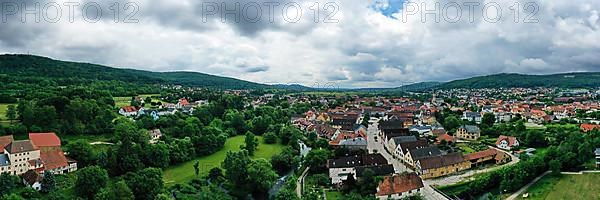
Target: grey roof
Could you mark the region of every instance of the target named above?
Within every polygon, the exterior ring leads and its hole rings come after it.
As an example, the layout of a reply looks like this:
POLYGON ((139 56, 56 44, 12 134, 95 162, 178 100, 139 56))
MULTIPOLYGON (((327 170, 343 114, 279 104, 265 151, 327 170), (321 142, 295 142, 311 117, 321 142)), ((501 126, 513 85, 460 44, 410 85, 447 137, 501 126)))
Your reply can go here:
POLYGON ((348 139, 342 140, 339 145, 350 146, 366 146, 368 144, 366 140, 365 139, 361 137, 356 137, 358 138, 348 139))
POLYGON ((408 142, 412 142, 417 141, 417 140, 416 136, 412 135, 408 136, 400 136, 392 138, 394 141, 394 142, 396 145, 401 143, 408 142))
POLYGON ((600 155, 600 148, 596 148, 595 153, 596 155, 600 155))
POLYGON ((439 156, 442 154, 438 147, 432 146, 434 147, 428 147, 415 149, 409 150, 413 160, 415 160, 415 161, 422 158, 434 156, 439 156))
POLYGON ((0 166, 8 166, 10 165, 10 161, 7 155, 5 154, 0 154, 0 166))
POLYGON ((410 129, 425 130, 429 130, 433 128, 430 126, 424 126, 414 125, 409 127, 410 129))
POLYGON ((466 117, 472 118, 475 117, 481 117, 481 113, 477 112, 465 112, 466 117))
POLYGON ((479 133, 480 131, 480 130, 477 126, 471 125, 464 125, 459 128, 463 128, 469 133, 479 133))

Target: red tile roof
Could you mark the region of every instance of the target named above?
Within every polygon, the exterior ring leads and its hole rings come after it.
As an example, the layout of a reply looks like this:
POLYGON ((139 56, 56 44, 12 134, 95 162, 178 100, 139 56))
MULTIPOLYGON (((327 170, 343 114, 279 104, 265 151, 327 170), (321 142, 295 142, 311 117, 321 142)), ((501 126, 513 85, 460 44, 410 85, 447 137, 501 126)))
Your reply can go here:
POLYGON ((581 123, 580 128, 583 132, 588 132, 592 130, 596 129, 600 130, 600 125, 592 124, 582 124, 581 123))
POLYGON ((450 134, 445 133, 445 134, 439 136, 436 140, 437 141, 436 143, 438 144, 442 142, 440 141, 452 142, 452 143, 456 142, 455 138, 454 137, 449 135, 450 134))
POLYGON ((486 150, 477 152, 469 154, 464 155, 464 158, 467 160, 474 160, 487 157, 490 156, 494 156, 497 154, 497 150, 493 149, 488 149, 486 150))
POLYGON ((500 144, 503 140, 507 140, 508 144, 508 147, 512 147, 515 143, 517 140, 517 138, 516 137, 500 135, 496 142, 496 145, 500 145, 500 144))
POLYGON ((423 187, 423 183, 421 178, 415 173, 406 173, 408 174, 403 174, 384 177, 384 180, 379 184, 378 189, 376 196, 385 196, 402 193, 421 188, 423 187))
POLYGON ((59 147, 61 146, 61 142, 59 137, 54 133, 52 132, 48 132, 50 133, 29 133, 29 137, 32 143, 39 148, 40 147, 59 147))
POLYGON ((0 139, 0 153, 3 153, 4 151, 4 147, 5 147, 9 144, 14 140, 12 135, 8 135, 6 136, 1 136, 0 139))
POLYGON ((137 112, 138 109, 136 107, 132 106, 125 106, 120 109, 122 109, 126 112, 137 112))
POLYGON ((68 166, 67 158, 65 156, 62 150, 53 150, 55 151, 41 152, 40 157, 42 161, 44 164, 45 169, 50 170, 55 169, 61 167, 68 166))

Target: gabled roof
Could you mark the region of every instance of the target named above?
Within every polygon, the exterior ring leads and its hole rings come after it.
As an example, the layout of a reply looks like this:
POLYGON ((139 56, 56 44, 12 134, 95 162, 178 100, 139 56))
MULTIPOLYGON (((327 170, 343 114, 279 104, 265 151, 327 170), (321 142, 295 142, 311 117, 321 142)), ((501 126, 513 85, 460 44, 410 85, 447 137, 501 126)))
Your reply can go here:
POLYGON ((22 175, 21 174, 22 179, 29 185, 32 185, 36 183, 37 182, 39 182, 43 179, 41 175, 35 171, 33 170, 29 170, 22 175))
POLYGON ((48 132, 50 133, 29 133, 29 137, 32 143, 37 147, 59 147, 61 146, 61 142, 59 137, 54 133, 52 132, 48 132))
POLYGON ((4 147, 5 147, 9 144, 14 140, 12 135, 9 135, 5 136, 0 136, 0 153, 3 153, 4 151, 4 147))
POLYGON ((8 144, 5 148, 8 152, 12 154, 16 153, 20 153, 25 152, 37 150, 37 148, 28 140, 23 140, 19 141, 14 141, 8 144))
POLYGON ((428 157, 437 156, 441 155, 441 152, 438 147, 434 147, 435 146, 431 147, 419 148, 417 149, 409 150, 411 156, 414 161, 419 160, 419 159, 428 157))
POLYGON ((418 189, 423 187, 423 183, 421 178, 415 173, 406 173, 408 174, 403 174, 384 177, 384 180, 378 185, 376 196, 385 196, 402 193, 418 189))
POLYGON ((126 112, 137 112, 138 110, 136 107, 132 106, 125 106, 120 109, 122 109, 126 112))
POLYGON ((68 162, 62 150, 53 150, 55 151, 41 152, 40 154, 40 158, 44 164, 45 169, 50 170, 55 169, 61 167, 68 166, 68 162))
POLYGON ((499 152, 496 150, 491 148, 486 150, 473 153, 464 155, 465 159, 470 160, 474 160, 490 156, 494 156, 499 152))
POLYGON ((461 153, 455 152, 456 153, 452 153, 444 155, 432 157, 424 158, 418 161, 420 164, 421 169, 433 169, 451 165, 456 164, 463 162, 464 162, 465 159, 463 157, 461 153))
POLYGON ((480 129, 476 126, 472 125, 463 125, 458 128, 462 128, 464 129, 469 133, 480 133, 480 129))
POLYGON ((401 143, 408 142, 413 142, 417 141, 417 140, 416 136, 412 135, 408 136, 400 136, 394 137, 392 138, 395 144, 397 145, 401 143))
POLYGON ((380 154, 378 153, 374 153, 376 154, 370 154, 364 155, 362 156, 362 160, 364 165, 383 165, 388 164, 388 163, 387 159, 380 154))
POLYGON ((512 147, 517 142, 517 138, 516 137, 500 135, 496 142, 496 145, 500 145, 501 142, 505 140, 507 141, 508 145, 508 147, 512 147))
POLYGON ((347 168, 351 167, 360 166, 362 165, 362 160, 360 157, 356 156, 350 156, 346 157, 342 157, 337 159, 332 159, 328 160, 327 167, 328 168, 347 168))
POLYGON ((419 148, 423 148, 428 146, 427 141, 427 140, 422 139, 420 140, 419 140, 411 142, 405 142, 398 144, 403 152, 406 153, 411 150, 419 148))

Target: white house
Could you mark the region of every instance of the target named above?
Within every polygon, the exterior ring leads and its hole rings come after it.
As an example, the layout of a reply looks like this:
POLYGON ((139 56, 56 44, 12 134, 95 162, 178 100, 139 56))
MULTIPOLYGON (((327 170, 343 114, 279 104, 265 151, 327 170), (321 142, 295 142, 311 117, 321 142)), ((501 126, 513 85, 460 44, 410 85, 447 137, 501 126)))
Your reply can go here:
POLYGON ((120 114, 127 117, 136 116, 138 115, 138 109, 136 107, 132 106, 124 106, 119 110, 119 114, 120 114))

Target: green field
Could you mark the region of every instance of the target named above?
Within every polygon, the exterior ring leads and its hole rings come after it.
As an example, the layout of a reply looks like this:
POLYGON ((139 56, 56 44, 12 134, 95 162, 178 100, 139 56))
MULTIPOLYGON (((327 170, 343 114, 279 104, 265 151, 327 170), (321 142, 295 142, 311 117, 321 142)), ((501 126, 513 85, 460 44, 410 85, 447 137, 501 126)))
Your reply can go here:
POLYGON ((554 176, 548 175, 538 181, 529 188, 522 194, 529 193, 529 198, 522 198, 522 195, 519 195, 518 199, 550 200, 567 199, 600 199, 600 174, 585 174, 581 175, 566 175, 554 176))
MULTIPOLYGON (((121 107, 125 106, 129 106, 131 102, 132 97, 130 96, 126 97, 113 97, 113 99, 115 102, 115 106, 120 108, 121 107)), ((141 94, 143 95, 138 95, 143 99, 144 99, 150 96, 151 97, 161 96, 159 95, 161 94, 141 94)), ((157 98, 153 98, 153 101, 159 101, 163 103, 163 104, 167 102, 161 101, 157 98)))
MULTIPOLYGON (((245 136, 237 136, 228 139, 221 150, 211 155, 198 158, 198 159, 190 161, 174 166, 168 168, 164 170, 164 175, 163 179, 166 185, 169 186, 178 183, 185 183, 195 178, 194 168, 193 166, 197 160, 200 162, 200 175, 203 176, 208 174, 209 170, 215 167, 220 167, 221 163, 225 158, 228 151, 239 151, 241 146, 244 142, 245 136)), ((256 152, 253 158, 261 158, 270 159, 274 155, 279 153, 282 151, 283 145, 279 144, 265 144, 262 139, 262 137, 256 137, 259 139, 260 143, 256 152)))

